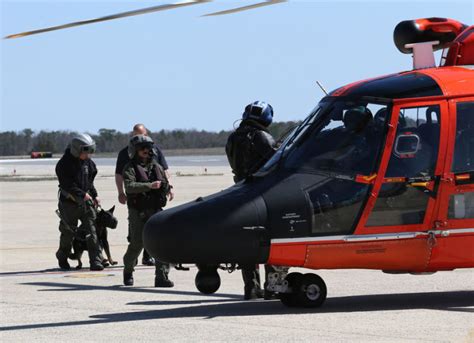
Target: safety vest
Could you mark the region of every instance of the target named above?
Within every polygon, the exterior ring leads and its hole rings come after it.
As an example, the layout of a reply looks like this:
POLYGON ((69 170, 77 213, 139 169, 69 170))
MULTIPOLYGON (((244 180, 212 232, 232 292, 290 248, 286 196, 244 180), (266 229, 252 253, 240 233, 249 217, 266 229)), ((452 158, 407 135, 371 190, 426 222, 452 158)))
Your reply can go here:
POLYGON ((165 206, 167 202, 167 195, 170 191, 170 187, 164 171, 161 166, 155 163, 152 169, 148 170, 134 161, 133 160, 132 165, 135 171, 136 179, 137 182, 148 182, 161 181, 161 187, 158 189, 151 189, 150 191, 136 194, 127 194, 127 206, 141 211, 146 210, 158 210, 165 206))

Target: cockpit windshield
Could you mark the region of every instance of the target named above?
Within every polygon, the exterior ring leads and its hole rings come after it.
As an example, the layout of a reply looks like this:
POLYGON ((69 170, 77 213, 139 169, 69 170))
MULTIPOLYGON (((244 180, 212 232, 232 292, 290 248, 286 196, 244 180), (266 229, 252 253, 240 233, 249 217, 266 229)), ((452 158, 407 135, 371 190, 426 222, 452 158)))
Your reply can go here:
POLYGON ((387 106, 373 103, 357 101, 336 101, 326 105, 316 123, 311 128, 304 138, 299 141, 288 155, 285 162, 287 168, 294 168, 309 171, 319 171, 352 175, 356 174, 369 175, 374 171, 376 162, 383 140, 385 129, 385 121, 387 117, 387 106))
POLYGON ((279 148, 271 158, 267 162, 260 171, 266 171, 270 169, 275 165, 283 158, 293 145, 293 144, 299 140, 317 119, 318 115, 321 111, 321 106, 318 105, 313 111, 311 111, 310 115, 290 132, 286 137, 281 144, 279 148))
POLYGON ((338 175, 348 175, 353 176, 357 174, 368 175, 374 172, 376 164, 384 139, 388 111, 387 104, 383 104, 360 100, 356 101, 336 99, 324 101, 294 130, 270 161, 263 168, 269 168, 280 160, 286 169, 297 169, 301 172, 318 173, 328 173, 338 175))

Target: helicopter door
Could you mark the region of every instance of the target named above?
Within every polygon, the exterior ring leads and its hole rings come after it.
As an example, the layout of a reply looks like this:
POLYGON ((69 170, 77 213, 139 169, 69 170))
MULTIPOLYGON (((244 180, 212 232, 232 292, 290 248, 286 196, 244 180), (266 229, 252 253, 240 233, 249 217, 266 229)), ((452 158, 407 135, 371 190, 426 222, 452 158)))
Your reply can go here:
POLYGON ((449 105, 451 116, 444 172, 441 181, 439 204, 434 224, 435 229, 441 233, 442 238, 438 239, 437 249, 434 250, 430 264, 430 268, 437 269, 452 269, 453 263, 457 266, 472 267, 474 263, 474 253, 473 249, 474 239, 473 233, 474 229, 474 98, 450 100, 449 105))
POLYGON ((431 215, 436 203, 436 193, 442 168, 438 158, 439 147, 445 139, 441 133, 441 123, 446 112, 446 102, 422 103, 414 105, 394 106, 392 118, 392 135, 387 140, 386 149, 374 187, 373 197, 368 203, 365 213, 358 228, 360 233, 421 231, 430 228, 431 215))
POLYGON ((463 100, 453 101, 449 104, 453 114, 456 113, 456 122, 452 121, 450 143, 449 145, 451 152, 454 145, 454 154, 448 154, 452 161, 446 160, 446 171, 444 179, 446 183, 442 197, 445 202, 441 204, 440 213, 440 221, 438 225, 444 226, 443 222, 447 222, 445 226, 451 228, 474 228, 474 98, 469 101, 463 100))

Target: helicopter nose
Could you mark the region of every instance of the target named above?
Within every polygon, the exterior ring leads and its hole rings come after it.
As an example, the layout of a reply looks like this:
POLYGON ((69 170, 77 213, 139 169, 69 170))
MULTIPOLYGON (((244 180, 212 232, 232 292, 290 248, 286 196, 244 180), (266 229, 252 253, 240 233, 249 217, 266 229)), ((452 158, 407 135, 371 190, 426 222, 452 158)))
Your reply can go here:
POLYGON ((214 264, 227 263, 255 264, 264 262, 268 259, 270 243, 270 234, 265 227, 266 221, 266 207, 262 198, 244 199, 230 195, 202 199, 157 213, 146 223, 143 235, 144 245, 146 249, 151 255, 159 260, 172 263, 214 264))

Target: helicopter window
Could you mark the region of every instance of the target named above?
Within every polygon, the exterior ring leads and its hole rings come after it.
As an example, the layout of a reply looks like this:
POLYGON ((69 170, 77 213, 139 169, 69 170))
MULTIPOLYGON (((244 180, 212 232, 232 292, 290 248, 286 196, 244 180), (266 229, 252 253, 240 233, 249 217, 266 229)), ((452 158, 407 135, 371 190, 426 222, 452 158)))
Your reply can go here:
POLYGON ((451 195, 449 203, 448 214, 449 219, 474 219, 474 192, 468 192, 466 193, 451 195))
POLYGON ((281 160, 295 143, 299 141, 302 136, 304 136, 309 127, 317 120, 321 111, 322 107, 318 105, 310 114, 306 119, 297 126, 287 135, 285 139, 281 144, 279 148, 260 170, 257 174, 261 172, 265 172, 269 170, 281 160))
POLYGON ((419 224, 423 223, 427 206, 429 199, 429 195, 418 189, 411 187, 404 182, 396 182, 392 183, 384 183, 381 188, 375 205, 367 221, 367 226, 389 226, 398 225, 419 224))
POLYGON ((415 153, 409 154, 401 154, 397 153, 398 146, 395 144, 385 177, 406 177, 410 178, 427 176, 433 174, 437 158, 440 130, 440 114, 439 105, 434 106, 410 108, 405 108, 400 111, 396 137, 396 143, 403 137, 411 137, 412 141, 419 141, 419 146, 415 153))
POLYGON ((462 102, 457 104, 457 115, 456 130, 455 149, 452 170, 456 173, 463 172, 474 171, 474 102, 462 102))
POLYGON ((346 234, 352 233, 355 222, 366 198, 369 189, 369 185, 356 183, 350 180, 332 179, 307 192, 313 207, 312 226, 312 235, 323 235, 346 234))
POLYGON ((285 164, 286 168, 298 169, 302 172, 316 173, 320 172, 327 173, 335 173, 354 176, 358 174, 369 175, 374 171, 376 162, 382 147, 386 124, 386 105, 349 101, 336 101, 333 105, 321 114, 320 119, 301 140, 289 153, 285 164), (379 114, 374 117, 373 113, 379 114))
POLYGON ((440 128, 440 109, 438 105, 423 107, 405 108, 400 111, 395 142, 385 176, 386 181, 381 188, 375 205, 367 221, 367 226, 388 226, 397 225, 420 224, 424 221, 426 210, 430 197, 424 188, 412 187, 411 184, 419 180, 427 181, 434 178, 434 170, 436 165, 440 128), (396 145, 401 142, 405 144, 396 145))

